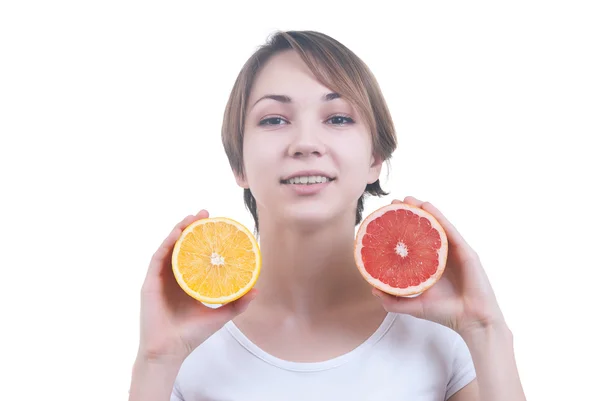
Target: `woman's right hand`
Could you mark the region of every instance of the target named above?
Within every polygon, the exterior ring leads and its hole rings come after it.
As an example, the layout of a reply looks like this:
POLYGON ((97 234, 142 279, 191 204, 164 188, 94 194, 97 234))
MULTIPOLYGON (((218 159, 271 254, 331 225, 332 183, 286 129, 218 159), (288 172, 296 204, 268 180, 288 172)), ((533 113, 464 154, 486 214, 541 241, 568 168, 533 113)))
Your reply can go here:
POLYGON ((196 216, 190 215, 177 224, 152 257, 141 292, 141 306, 140 339, 138 357, 147 360, 177 360, 182 362, 193 350, 218 330, 228 321, 245 310, 256 294, 254 289, 241 298, 235 301, 215 309, 208 307, 191 297, 180 288, 173 274, 171 259, 174 246, 185 228, 195 221, 209 216, 208 211, 202 210, 196 216))

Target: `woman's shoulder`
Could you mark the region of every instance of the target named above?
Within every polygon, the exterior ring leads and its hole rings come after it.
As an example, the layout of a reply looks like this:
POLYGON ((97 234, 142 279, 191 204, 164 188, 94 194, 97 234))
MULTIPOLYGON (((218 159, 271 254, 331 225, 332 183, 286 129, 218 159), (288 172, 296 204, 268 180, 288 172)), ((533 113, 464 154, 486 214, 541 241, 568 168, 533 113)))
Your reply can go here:
POLYGON ((424 319, 414 317, 410 315, 398 313, 391 313, 394 317, 394 321, 390 330, 393 337, 404 340, 411 340, 429 342, 447 342, 454 343, 460 338, 459 334, 453 330, 440 324, 424 319))
POLYGON ((475 371, 470 352, 463 338, 455 331, 443 325, 404 314, 395 314, 395 318, 387 336, 382 343, 389 353, 412 359, 415 364, 426 364, 444 369, 452 381, 475 378, 475 371))
POLYGON ((394 314, 394 321, 385 337, 382 340, 382 346, 388 349, 389 352, 401 354, 405 356, 408 355, 426 356, 431 360, 440 362, 444 361, 450 366, 454 365, 458 360, 462 364, 470 362, 470 354, 465 342, 457 332, 445 326, 426 320, 403 314, 394 314))

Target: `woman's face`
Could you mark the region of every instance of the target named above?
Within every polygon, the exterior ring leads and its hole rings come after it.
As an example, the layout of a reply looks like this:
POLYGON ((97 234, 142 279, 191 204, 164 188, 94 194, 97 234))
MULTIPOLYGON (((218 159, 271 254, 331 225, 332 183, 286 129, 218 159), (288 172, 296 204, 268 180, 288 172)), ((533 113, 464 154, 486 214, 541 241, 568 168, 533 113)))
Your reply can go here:
POLYGON ((248 101, 243 146, 245 177, 238 177, 238 185, 249 188, 256 200, 260 216, 269 213, 270 219, 289 224, 300 224, 310 227, 326 223, 337 217, 348 214, 354 218, 357 201, 364 191, 367 184, 378 180, 382 162, 373 158, 371 138, 366 125, 349 103, 318 82, 310 70, 294 51, 285 51, 273 56, 262 68, 256 78, 248 101))

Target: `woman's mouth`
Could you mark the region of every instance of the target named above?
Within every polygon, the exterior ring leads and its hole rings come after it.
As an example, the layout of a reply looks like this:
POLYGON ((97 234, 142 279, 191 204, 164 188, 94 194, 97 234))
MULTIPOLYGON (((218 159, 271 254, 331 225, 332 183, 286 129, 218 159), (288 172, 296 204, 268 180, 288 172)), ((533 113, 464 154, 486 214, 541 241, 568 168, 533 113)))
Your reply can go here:
POLYGON ((324 176, 312 175, 310 176, 298 176, 285 180, 281 180, 281 184, 311 185, 324 183, 329 182, 335 179, 324 176))

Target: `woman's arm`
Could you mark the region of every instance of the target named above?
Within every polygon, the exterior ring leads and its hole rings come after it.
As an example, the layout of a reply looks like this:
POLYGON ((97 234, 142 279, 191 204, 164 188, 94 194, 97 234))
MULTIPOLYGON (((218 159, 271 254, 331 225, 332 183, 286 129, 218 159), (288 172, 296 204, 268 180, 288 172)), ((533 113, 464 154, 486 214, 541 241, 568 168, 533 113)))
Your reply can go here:
POLYGON ((202 210, 196 215, 190 215, 177 224, 152 257, 141 291, 140 340, 137 357, 133 368, 129 400, 151 401, 156 400, 169 400, 176 377, 183 362, 189 354, 224 325, 228 321, 244 311, 256 295, 256 291, 252 290, 241 298, 216 308, 210 308, 185 293, 174 277, 171 257, 175 244, 182 234, 183 230, 195 221, 209 217, 207 210, 202 210))
POLYGON ((159 361, 146 359, 138 356, 134 364, 131 383, 129 401, 169 401, 171 396, 175 380, 183 360, 163 360, 159 361))
POLYGON ((452 396, 448 401, 503 401, 507 400, 516 401, 522 401, 526 400, 517 369, 514 351, 512 334, 506 324, 498 324, 471 330, 461 334, 469 349, 474 363, 477 379, 452 396))
POLYGON ((457 230, 440 211, 429 202, 422 202, 412 197, 406 197, 404 202, 419 207, 434 216, 442 226, 448 237, 448 255, 444 274, 435 285, 417 297, 411 298, 394 297, 374 288, 373 293, 380 297, 385 309, 392 312, 404 313, 444 325, 456 331, 465 341, 474 364, 477 380, 457 392, 451 397, 452 401, 524 401, 525 397, 518 374, 513 347, 512 334, 505 321, 479 257, 457 230))

